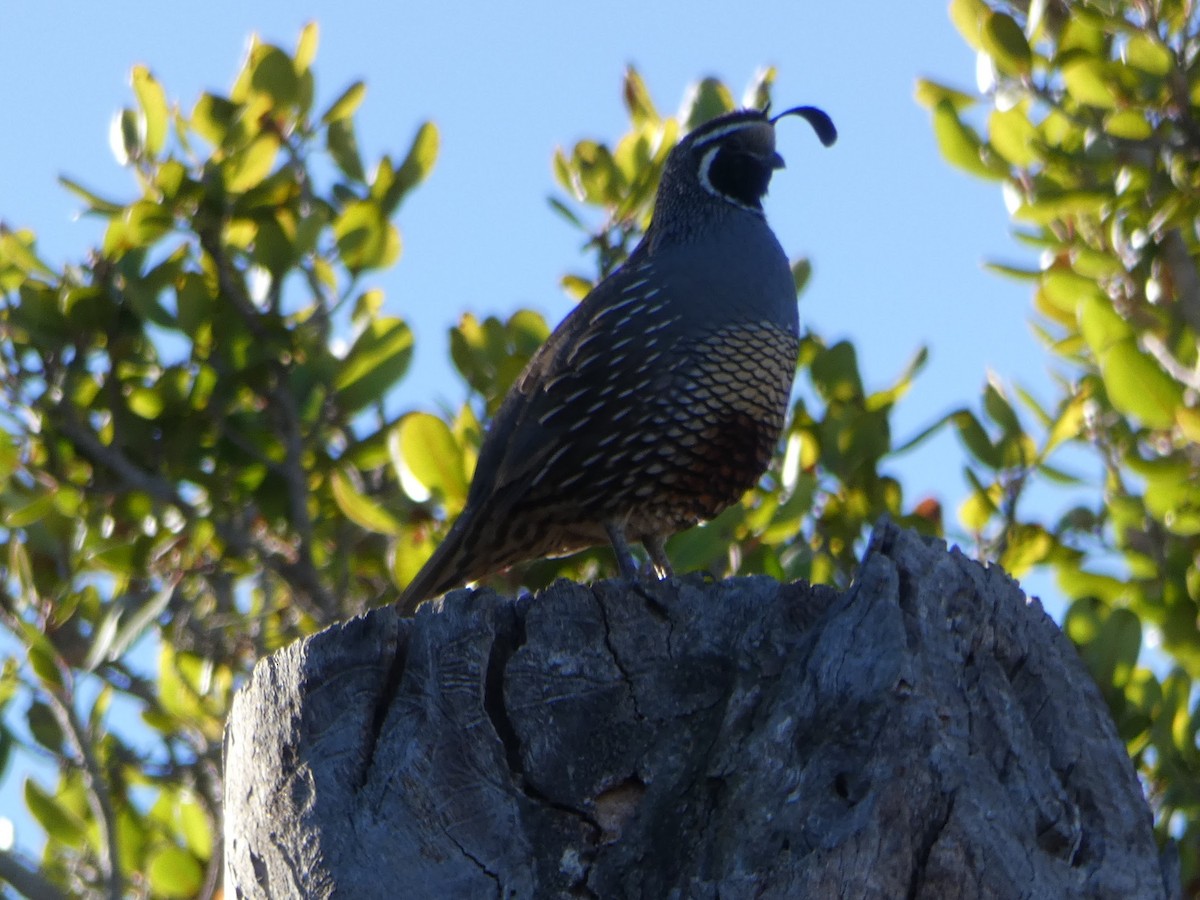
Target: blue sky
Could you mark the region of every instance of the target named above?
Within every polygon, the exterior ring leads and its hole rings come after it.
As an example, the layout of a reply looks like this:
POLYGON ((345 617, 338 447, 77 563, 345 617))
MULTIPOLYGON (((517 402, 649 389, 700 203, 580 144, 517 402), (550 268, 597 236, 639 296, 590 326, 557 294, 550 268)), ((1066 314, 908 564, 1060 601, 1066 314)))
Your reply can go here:
MULTIPOLYGON (((134 186, 108 150, 108 122, 119 107, 132 104, 129 69, 146 63, 186 112, 203 89, 228 90, 251 32, 290 48, 304 22, 317 20, 322 34, 316 64, 318 95, 327 103, 354 79, 365 79, 369 92, 357 118, 363 155, 402 154, 420 122, 432 118, 441 129, 442 151, 431 179, 408 199, 398 215, 405 248, 397 267, 370 279, 386 292, 388 311, 408 317, 417 333, 417 356, 398 402, 409 408, 460 403, 465 391, 448 369, 446 328, 465 310, 485 315, 531 306, 556 323, 572 306, 557 284, 562 273, 583 267, 579 236, 549 209, 552 152, 585 137, 615 140, 627 127, 619 90, 627 63, 640 69, 660 110, 676 111, 689 83, 716 74, 739 93, 762 65, 777 65, 776 105, 819 104, 833 116, 842 137, 826 151, 801 122, 781 126, 779 144, 789 167, 776 176, 765 208, 788 253, 812 257, 815 273, 801 306, 801 317, 827 339, 850 338, 857 346, 869 389, 888 385, 921 344, 930 347, 931 361, 898 411, 895 437, 901 441, 950 409, 975 402, 989 370, 1049 398, 1046 358, 1028 328, 1029 290, 982 270, 983 259, 1030 260, 1011 239, 999 189, 951 170, 938 156, 926 112, 913 101, 914 80, 923 75, 970 87, 975 59, 949 23, 944 3, 854 5, 773 0, 748 5, 617 0, 588 6, 535 0, 524 4, 221 2, 206 4, 6 4, 0 8, 0 82, 4 87, 5 123, 0 136, 0 221, 37 232, 43 255, 54 262, 81 260, 98 235, 96 224, 74 219, 79 204, 55 182, 64 173, 107 196, 130 196, 134 186)), ((933 493, 946 504, 949 525, 965 492, 961 451, 947 434, 895 463, 910 502, 933 493)), ((21 773, 11 767, 0 785, 0 819, 19 805, 21 773)), ((18 845, 28 847, 27 819, 17 815, 18 845)))

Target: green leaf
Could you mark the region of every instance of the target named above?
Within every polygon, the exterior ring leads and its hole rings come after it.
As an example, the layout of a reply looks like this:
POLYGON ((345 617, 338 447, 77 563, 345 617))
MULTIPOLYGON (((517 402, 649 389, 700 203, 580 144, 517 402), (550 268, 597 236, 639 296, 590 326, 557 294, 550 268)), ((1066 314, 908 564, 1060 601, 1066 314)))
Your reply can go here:
POLYGON ((321 117, 321 123, 326 125, 333 122, 352 117, 366 96, 366 85, 361 81, 355 81, 335 100, 321 117))
POLYGON ((198 337, 201 329, 212 327, 213 299, 204 278, 197 273, 185 273, 176 285, 176 308, 179 324, 183 331, 195 341, 198 337))
POLYGON ((332 225, 342 263, 354 273, 365 269, 385 267, 393 263, 400 253, 400 235, 388 220, 379 204, 369 200, 350 202, 332 225))
POLYGON ((568 273, 560 278, 560 284, 567 295, 577 302, 582 301, 593 288, 594 284, 591 280, 579 275, 568 273))
POLYGON ((1085 421, 1086 396, 1078 394, 1069 399, 1060 409, 1057 417, 1047 431, 1044 454, 1048 455, 1055 447, 1064 442, 1078 437, 1082 432, 1085 421))
POLYGON ((933 127, 940 150, 947 161, 973 175, 991 179, 1002 177, 1007 174, 1007 167, 1001 164, 987 163, 982 156, 982 141, 974 130, 962 122, 953 104, 947 100, 940 100, 933 109, 933 127))
POLYGON ((1126 684, 1136 664, 1140 650, 1142 633, 1141 622, 1131 610, 1118 608, 1113 610, 1103 622, 1095 638, 1084 650, 1084 657, 1101 687, 1113 686, 1119 688, 1126 684))
POLYGON ((166 845, 151 853, 147 869, 147 875, 150 887, 156 896, 171 898, 192 898, 198 893, 204 882, 204 873, 201 864, 188 852, 174 845, 166 845))
POLYGON ((130 389, 128 396, 128 405, 130 410, 143 419, 152 420, 157 419, 164 409, 164 399, 160 391, 154 388, 137 386, 130 389))
POLYGON ((401 589, 410 583, 431 556, 438 543, 430 535, 428 528, 408 529, 408 534, 393 543, 389 551, 389 566, 393 581, 397 587, 401 589))
POLYGON ((297 46, 294 56, 294 63, 296 71, 301 73, 309 71, 317 52, 319 37, 319 28, 316 22, 310 21, 305 24, 298 39, 297 46))
POLYGON ((205 92, 199 99, 193 109, 190 121, 191 127, 205 140, 216 149, 225 148, 230 141, 232 131, 239 112, 239 107, 226 98, 205 92))
POLYGON ((854 402, 863 398, 863 388, 854 346, 848 342, 841 341, 818 354, 811 364, 811 376, 815 386, 826 401, 854 402))
POLYGON ((736 104, 731 92, 722 82, 714 78, 705 78, 695 87, 692 99, 685 117, 686 127, 689 131, 708 121, 734 109, 736 104))
POLYGON ((1117 104, 1118 94, 1115 87, 1112 72, 1103 60, 1090 56, 1081 54, 1074 57, 1062 66, 1062 75, 1064 84, 1068 92, 1077 102, 1090 106, 1112 110, 1117 104))
POLYGON ((333 497, 339 508, 352 522, 371 532, 389 535, 400 535, 404 529, 400 522, 382 506, 358 491, 347 474, 335 471, 330 475, 330 480, 333 497))
POLYGON ((137 65, 132 70, 132 85, 138 102, 145 138, 145 146, 150 156, 155 157, 162 151, 165 142, 169 112, 165 92, 160 84, 145 66, 137 65))
POLYGON ((1018 525, 1009 529, 1007 546, 999 562, 1006 572, 1015 578, 1024 577, 1034 566, 1045 562, 1055 547, 1055 540, 1043 527, 1031 525, 1018 525))
POLYGON ((993 385, 989 383, 985 388, 983 397, 984 407, 989 417, 1000 426, 1006 436, 1023 434, 1023 430, 1016 414, 1011 405, 999 390, 993 385))
POLYGON ((811 261, 806 258, 802 258, 794 262, 791 266, 794 288, 797 295, 801 295, 806 287, 812 275, 812 268, 811 261))
POLYGON ((394 432, 395 442, 389 444, 396 469, 404 484, 411 485, 413 479, 427 491, 438 495, 451 511, 458 511, 465 502, 469 481, 465 469, 461 447, 445 423, 440 419, 427 413, 414 413, 404 417, 394 432))
POLYGON ((975 416, 969 410, 963 409, 951 414, 950 419, 956 430, 961 441, 974 458, 991 469, 998 469, 1003 462, 999 449, 993 444, 986 431, 975 416))
POLYGON ((1143 140, 1151 136, 1153 132, 1153 127, 1146 117, 1145 112, 1137 109, 1125 109, 1115 111, 1106 116, 1104 122, 1104 130, 1109 134, 1115 137, 1128 140, 1143 140))
POLYGON ((109 216, 123 212, 124 206, 115 202, 104 199, 66 176, 59 176, 58 181, 65 188, 88 204, 89 209, 94 212, 109 216))
POLYGON ((292 241, 295 231, 289 220, 287 228, 276 214, 262 218, 257 222, 253 247, 253 258, 256 263, 277 277, 283 276, 291 266, 296 263, 298 255, 292 241))
POLYGON ((1127 65, 1148 75, 1162 77, 1168 76, 1175 67, 1174 53, 1160 41, 1157 35, 1148 30, 1140 30, 1130 35, 1123 49, 1123 59, 1127 65))
POLYGON ((177 811, 178 831, 184 839, 188 848, 198 859, 207 860, 211 858, 213 850, 213 831, 210 819, 198 797, 188 789, 179 792, 177 811))
POLYGON ((949 11, 951 20, 969 46, 977 50, 983 49, 981 33, 984 23, 992 16, 992 12, 983 0, 951 0, 949 11))
POLYGON ((577 142, 574 150, 572 162, 586 201, 592 204, 601 205, 618 201, 626 186, 624 178, 609 149, 602 144, 589 140, 577 142))
POLYGON ((1109 191, 1095 190, 1076 190, 1066 191, 1042 190, 1037 192, 1032 201, 1020 206, 1014 214, 1015 219, 1043 225, 1047 225, 1072 216, 1088 216, 1100 214, 1114 199, 1109 191))
POLYGON ((132 109, 123 109, 114 116, 111 123, 109 136, 110 148, 119 165, 125 166, 142 158, 144 148, 137 114, 132 109))
POLYGON ((403 320, 397 318, 381 317, 369 323, 355 341, 348 353, 334 383, 337 403, 345 415, 352 416, 372 402, 381 401, 385 394, 404 374, 412 358, 413 339, 411 330, 403 320))
POLYGON ((93 671, 102 663, 119 659, 153 624, 167 608, 174 593, 174 585, 167 584, 147 598, 139 605, 131 609, 127 604, 114 604, 99 631, 111 635, 108 639, 103 639, 98 635, 93 641, 82 667, 86 671, 93 671), (106 627, 109 618, 112 624, 106 627))
POLYGON ((44 790, 31 778, 27 778, 24 783, 24 799, 29 812, 52 840, 76 849, 82 848, 85 844, 87 832, 87 823, 53 796, 44 790))
POLYGON ((359 152, 352 118, 342 118, 331 122, 326 129, 326 146, 336 165, 352 181, 362 183, 365 179, 365 172, 359 152))
POLYGON ((436 126, 430 122, 425 122, 420 127, 401 166, 396 172, 394 184, 387 192, 381 201, 381 205, 387 215, 393 213, 405 196, 428 177, 434 166, 440 148, 440 134, 436 126))
POLYGON ((35 701, 30 704, 26 717, 29 730, 35 741, 41 746, 55 755, 60 755, 63 751, 65 736, 61 726, 52 709, 46 704, 40 701, 35 701))
POLYGON ((778 69, 774 66, 767 66, 757 72, 753 81, 748 87, 743 100, 743 105, 748 108, 767 110, 770 106, 772 98, 772 90, 778 78, 778 69))
POLYGON ((1134 337, 1134 330, 1113 308, 1107 297, 1094 288, 1078 298, 1077 313, 1081 332, 1095 356, 1100 359, 1113 345, 1130 340, 1134 337))
POLYGON ((1046 271, 1041 277, 1039 289, 1044 303, 1075 320, 1079 314, 1081 303, 1100 303, 1102 309, 1111 309, 1106 295, 1093 279, 1081 275, 1066 267, 1056 267, 1046 271))
POLYGON ((23 528, 39 521, 54 510, 54 498, 52 493, 47 492, 37 494, 28 499, 15 502, 10 497, 2 520, 7 528, 23 528))
MULTIPOLYGON (((569 223, 573 226, 582 230, 586 230, 586 226, 580 218, 568 207, 560 200, 554 197, 550 197, 546 199, 552 209, 565 219, 569 223)), ((556 161, 558 157, 556 154, 556 161)))
POLYGON ((98 732, 103 729, 106 717, 110 709, 115 690, 111 683, 106 683, 98 693, 87 720, 87 727, 93 732, 98 732))
POLYGON ((957 110, 962 110, 974 105, 978 102, 978 98, 970 94, 924 78, 918 78, 914 92, 914 99, 922 106, 931 110, 940 102, 944 101, 948 102, 957 110))
POLYGON ((1137 417, 1147 428, 1168 429, 1174 425, 1176 411, 1183 403, 1183 389, 1152 359, 1138 348, 1135 341, 1131 339, 1113 345, 1101 359, 1101 368, 1107 393, 1114 407, 1121 412, 1137 417))
POLYGON ((623 97, 626 108, 634 125, 651 124, 657 124, 660 118, 640 73, 632 66, 626 66, 623 82, 623 97))
POLYGON ((993 149, 1011 165, 1022 168, 1029 167, 1040 159, 1036 147, 1037 129, 1029 120, 1026 105, 1020 104, 1004 111, 994 110, 988 119, 988 139, 993 149))
POLYGON ((968 467, 964 472, 975 490, 959 505, 958 517, 964 528, 973 534, 981 533, 989 521, 998 511, 993 495, 998 493, 997 486, 985 487, 968 467))
POLYGON ((254 90, 271 98, 274 105, 278 107, 294 104, 299 96, 299 79, 295 65, 290 56, 277 47, 266 45, 259 45, 252 52, 253 59, 250 83, 254 90))
POLYGON ((278 135, 269 131, 262 131, 245 147, 234 153, 222 167, 226 188, 232 193, 241 193, 258 186, 273 170, 281 146, 278 135))
POLYGON ((979 34, 980 41, 984 50, 991 56, 1000 71, 1014 75, 1028 75, 1032 68, 1032 52, 1021 28, 1012 17, 1000 12, 992 12, 985 19, 979 34))

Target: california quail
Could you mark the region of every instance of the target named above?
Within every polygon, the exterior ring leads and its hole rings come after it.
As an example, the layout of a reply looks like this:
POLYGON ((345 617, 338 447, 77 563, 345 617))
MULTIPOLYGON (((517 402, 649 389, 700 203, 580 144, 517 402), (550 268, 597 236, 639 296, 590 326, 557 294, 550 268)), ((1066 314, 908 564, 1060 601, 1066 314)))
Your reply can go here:
POLYGON ((422 600, 525 560, 562 555, 611 541, 622 575, 633 580, 637 570, 628 542, 641 541, 660 577, 672 573, 663 543, 671 534, 713 517, 738 500, 763 474, 781 433, 798 356, 799 330, 795 289, 787 257, 766 222, 761 203, 774 170, 785 165, 775 149, 775 122, 792 113, 808 120, 827 147, 837 138, 828 115, 812 107, 797 107, 772 118, 760 110, 738 110, 707 122, 686 135, 667 157, 649 230, 623 265, 595 287, 552 333, 513 385, 486 433, 463 513, 396 605, 402 614, 411 614, 422 600))

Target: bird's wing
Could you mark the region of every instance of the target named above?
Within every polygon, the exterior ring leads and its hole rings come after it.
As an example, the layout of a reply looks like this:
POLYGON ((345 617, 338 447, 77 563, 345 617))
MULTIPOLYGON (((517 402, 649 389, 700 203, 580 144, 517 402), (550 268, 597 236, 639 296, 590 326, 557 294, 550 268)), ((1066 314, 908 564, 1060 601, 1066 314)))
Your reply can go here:
POLYGON ((500 513, 521 499, 528 484, 540 472, 590 453, 589 443, 596 439, 596 428, 578 425, 582 419, 611 416, 613 411, 637 402, 637 392, 645 389, 645 380, 654 378, 655 362, 663 353, 660 333, 671 321, 672 310, 651 287, 650 265, 636 256, 596 287, 557 328, 513 385, 488 430, 474 474, 468 506, 489 507, 500 513))

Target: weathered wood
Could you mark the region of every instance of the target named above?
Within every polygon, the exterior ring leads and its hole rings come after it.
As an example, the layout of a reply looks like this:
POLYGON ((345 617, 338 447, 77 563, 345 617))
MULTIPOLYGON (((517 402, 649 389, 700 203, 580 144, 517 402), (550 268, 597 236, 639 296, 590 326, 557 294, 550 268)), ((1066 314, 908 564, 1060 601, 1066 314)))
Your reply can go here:
POLYGON ((237 897, 535 897, 1158 898, 1173 894, 1159 866, 1148 807, 1098 691, 1057 626, 1003 573, 886 523, 877 530, 857 581, 846 593, 755 577, 709 583, 694 576, 633 590, 616 580, 585 587, 563 581, 514 603, 489 591, 459 591, 407 621, 382 608, 263 659, 235 702, 226 732, 226 890, 237 897))

